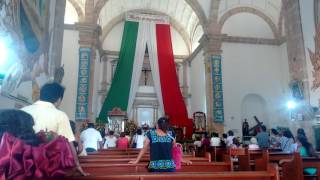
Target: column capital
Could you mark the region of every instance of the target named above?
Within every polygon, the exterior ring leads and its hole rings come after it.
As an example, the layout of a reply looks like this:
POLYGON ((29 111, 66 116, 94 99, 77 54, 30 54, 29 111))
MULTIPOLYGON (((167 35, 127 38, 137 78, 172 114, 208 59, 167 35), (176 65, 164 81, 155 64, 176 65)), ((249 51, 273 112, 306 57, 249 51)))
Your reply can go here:
POLYGON ((98 25, 94 23, 81 22, 75 24, 76 28, 79 32, 79 45, 82 47, 91 47, 96 46, 98 42, 97 41, 100 34, 101 36, 101 27, 98 25))
POLYGON ((221 47, 222 45, 223 39, 226 38, 227 35, 225 34, 204 34, 200 39, 199 41, 202 46, 203 47, 205 56, 214 55, 221 55, 222 53, 221 47))

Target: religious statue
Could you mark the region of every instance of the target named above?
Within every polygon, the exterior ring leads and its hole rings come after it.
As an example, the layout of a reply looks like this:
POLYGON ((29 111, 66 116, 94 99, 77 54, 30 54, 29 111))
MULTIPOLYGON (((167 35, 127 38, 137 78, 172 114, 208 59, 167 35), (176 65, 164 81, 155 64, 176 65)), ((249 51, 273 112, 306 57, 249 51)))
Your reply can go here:
POLYGON ((315 90, 319 88, 320 86, 320 24, 318 24, 316 30, 316 34, 314 38, 315 44, 315 48, 314 52, 308 48, 309 53, 311 62, 313 66, 313 70, 312 74, 314 79, 313 82, 312 86, 312 90, 315 90))
POLYGON ((206 129, 206 117, 204 112, 195 112, 193 115, 193 119, 196 132, 197 131, 205 131, 206 129))
POLYGON ((244 121, 242 125, 242 135, 245 136, 249 136, 249 122, 248 124, 247 119, 244 119, 244 121))

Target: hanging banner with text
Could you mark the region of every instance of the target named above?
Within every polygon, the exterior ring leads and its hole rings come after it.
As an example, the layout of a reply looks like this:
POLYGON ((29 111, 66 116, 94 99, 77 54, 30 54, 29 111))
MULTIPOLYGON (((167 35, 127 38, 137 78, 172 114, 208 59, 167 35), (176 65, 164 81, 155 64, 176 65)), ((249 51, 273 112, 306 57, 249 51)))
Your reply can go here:
POLYGON ((77 94, 76 105, 76 110, 75 119, 79 121, 87 120, 89 118, 88 115, 88 101, 89 91, 90 71, 90 65, 91 49, 89 48, 79 48, 79 61, 78 82, 77 94))
POLYGON ((217 122, 224 122, 224 113, 223 98, 222 79, 221 57, 220 55, 219 55, 215 56, 211 56, 212 71, 212 75, 213 95, 213 111, 214 121, 217 122))

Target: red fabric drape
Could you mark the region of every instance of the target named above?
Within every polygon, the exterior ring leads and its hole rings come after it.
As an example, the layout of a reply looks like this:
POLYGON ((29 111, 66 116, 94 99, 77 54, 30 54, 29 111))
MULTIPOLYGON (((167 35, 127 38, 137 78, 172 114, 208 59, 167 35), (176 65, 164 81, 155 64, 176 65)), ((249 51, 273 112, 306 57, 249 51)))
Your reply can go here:
POLYGON ((169 116, 171 125, 175 125, 179 127, 187 127, 186 137, 190 137, 192 134, 192 130, 193 126, 192 122, 188 117, 187 109, 186 108, 183 97, 181 93, 177 76, 174 60, 170 30, 170 26, 166 24, 156 24, 156 34, 157 44, 158 58, 160 78, 162 95, 164 107, 165 114, 169 116))
POLYGON ((47 143, 42 144, 36 147, 34 147, 25 143, 21 140, 7 133, 4 133, 1 140, 0 145, 0 180, 13 179, 17 180, 32 179, 59 179, 63 178, 66 174, 65 170, 75 167, 75 163, 72 152, 71 148, 67 139, 61 136, 47 143))

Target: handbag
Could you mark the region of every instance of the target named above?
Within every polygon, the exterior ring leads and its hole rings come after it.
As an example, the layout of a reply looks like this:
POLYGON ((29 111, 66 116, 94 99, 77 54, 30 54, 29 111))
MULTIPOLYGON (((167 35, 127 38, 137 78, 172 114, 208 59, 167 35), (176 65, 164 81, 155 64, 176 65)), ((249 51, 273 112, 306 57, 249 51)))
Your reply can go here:
POLYGON ((182 145, 178 143, 177 142, 174 146, 173 144, 172 151, 172 158, 176 166, 176 169, 181 169, 182 153, 182 145))
MULTIPOLYGON (((173 143, 172 152, 172 158, 176 166, 176 169, 181 169, 182 153, 182 145, 178 143, 175 143, 174 145, 173 143)), ((173 141, 174 142, 174 138, 170 135, 168 134, 169 136, 173 141)))

